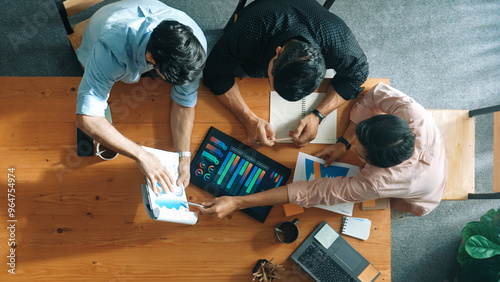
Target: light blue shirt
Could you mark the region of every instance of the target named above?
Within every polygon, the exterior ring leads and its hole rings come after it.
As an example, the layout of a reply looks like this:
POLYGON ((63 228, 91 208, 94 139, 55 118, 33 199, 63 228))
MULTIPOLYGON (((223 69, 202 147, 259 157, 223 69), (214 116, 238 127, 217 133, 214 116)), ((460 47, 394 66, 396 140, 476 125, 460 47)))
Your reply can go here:
MULTIPOLYGON (((154 28, 163 20, 174 20, 190 27, 206 51, 207 47, 206 39, 201 29, 188 15, 181 11, 170 7, 156 0, 127 0, 110 4, 98 10, 91 18, 84 32, 80 48, 76 51, 78 59, 85 68, 84 74, 78 90, 77 105, 76 113, 93 116, 104 116, 110 91, 115 82, 120 81, 127 83, 134 83, 138 82, 142 74, 152 69, 151 65, 147 64, 145 57, 147 44, 154 28)), ((199 78, 187 85, 176 85, 172 87, 171 96, 174 102, 186 107, 194 107, 197 100, 197 91, 199 84, 199 78)))

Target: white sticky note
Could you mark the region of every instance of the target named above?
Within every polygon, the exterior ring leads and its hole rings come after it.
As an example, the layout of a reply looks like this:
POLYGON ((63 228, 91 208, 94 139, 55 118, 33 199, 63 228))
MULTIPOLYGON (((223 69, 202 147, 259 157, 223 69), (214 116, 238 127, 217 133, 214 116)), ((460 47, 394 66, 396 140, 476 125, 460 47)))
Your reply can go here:
POLYGON ((317 241, 323 245, 327 250, 339 236, 339 235, 332 227, 327 224, 325 224, 322 228, 314 237, 317 241))

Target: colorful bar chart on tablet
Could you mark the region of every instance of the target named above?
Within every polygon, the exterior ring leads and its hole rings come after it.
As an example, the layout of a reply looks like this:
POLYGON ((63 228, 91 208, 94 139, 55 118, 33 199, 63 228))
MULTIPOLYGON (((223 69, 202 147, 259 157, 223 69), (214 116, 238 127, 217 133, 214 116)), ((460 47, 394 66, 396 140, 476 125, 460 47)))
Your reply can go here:
POLYGON ((291 174, 291 170, 248 146, 216 129, 211 127, 191 163, 191 182, 197 186, 217 196, 226 195, 241 196, 255 193, 284 185, 291 174))

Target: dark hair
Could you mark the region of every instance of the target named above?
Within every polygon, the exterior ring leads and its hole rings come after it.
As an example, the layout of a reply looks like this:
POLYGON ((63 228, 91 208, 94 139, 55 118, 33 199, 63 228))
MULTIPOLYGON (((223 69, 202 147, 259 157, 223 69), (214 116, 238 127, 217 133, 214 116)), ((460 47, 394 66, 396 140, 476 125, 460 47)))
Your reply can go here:
POLYGON ((313 92, 320 84, 323 80, 326 72, 325 62, 319 46, 299 41, 292 41, 285 45, 283 51, 275 60, 271 73, 274 78, 273 86, 280 96, 289 101, 297 101, 313 92))
POLYGON ((361 122, 357 125, 356 132, 358 140, 365 149, 366 154, 365 158, 366 162, 378 167, 386 168, 395 166, 410 158, 414 154, 415 140, 415 135, 411 130, 405 120, 397 116, 388 114, 386 115, 377 115, 361 122))
POLYGON ((206 53, 202 45, 193 33, 191 28, 176 21, 165 20, 160 23, 152 32, 147 49, 151 54, 155 62, 155 66, 168 82, 177 85, 181 85, 186 84, 196 79, 200 74, 205 64, 206 58, 206 53))

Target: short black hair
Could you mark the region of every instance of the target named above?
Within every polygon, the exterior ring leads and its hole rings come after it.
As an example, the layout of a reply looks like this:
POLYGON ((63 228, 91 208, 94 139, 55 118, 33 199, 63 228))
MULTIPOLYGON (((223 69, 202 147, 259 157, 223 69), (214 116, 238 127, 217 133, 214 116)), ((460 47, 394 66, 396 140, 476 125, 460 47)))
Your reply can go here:
POLYGON ((151 54, 155 62, 155 66, 159 71, 165 77, 167 81, 175 85, 182 85, 190 83, 198 77, 202 71, 206 60, 206 53, 202 45, 193 32, 191 28, 176 21, 166 20, 160 23, 152 32, 147 49, 151 54))
POLYGON ((274 78, 273 87, 281 97, 289 101, 296 101, 308 95, 318 88, 320 84, 323 80, 326 72, 325 62, 319 46, 300 41, 292 41, 285 45, 283 51, 275 60, 271 73, 274 78))
POLYGON ((356 133, 358 140, 364 148, 366 153, 365 159, 367 163, 378 167, 385 168, 392 167, 400 164, 411 157, 414 153, 415 143, 415 135, 410 128, 407 122, 403 118, 393 115, 387 114, 385 115, 377 115, 370 118, 359 123, 356 128, 356 133))

